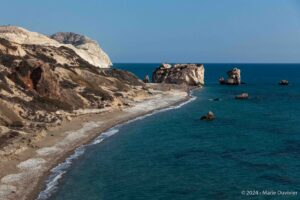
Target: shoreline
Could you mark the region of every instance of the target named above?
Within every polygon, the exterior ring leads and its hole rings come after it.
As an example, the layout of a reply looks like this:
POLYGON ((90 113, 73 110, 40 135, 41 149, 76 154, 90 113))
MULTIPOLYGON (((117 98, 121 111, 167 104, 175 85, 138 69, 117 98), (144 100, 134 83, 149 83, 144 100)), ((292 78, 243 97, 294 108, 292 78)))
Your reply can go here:
MULTIPOLYGON (((92 144, 96 139, 111 129, 129 123, 162 111, 177 108, 174 106, 187 102, 192 98, 189 92, 178 90, 173 90, 166 92, 161 92, 137 103, 133 106, 122 110, 117 110, 105 112, 97 114, 89 114, 77 117, 61 126, 47 131, 47 136, 36 144, 39 148, 24 157, 28 159, 20 160, 17 164, 16 168, 13 172, 1 177, 0 188, 0 200, 5 199, 37 199, 39 194, 47 188, 46 181, 49 180, 53 169, 63 163, 69 158, 76 153, 76 150, 81 147, 92 144)), ((10 173, 12 170, 8 170, 10 173)))
POLYGON ((37 197, 33 199, 35 199, 40 200, 44 199, 42 196, 40 199, 38 198, 41 193, 45 192, 45 195, 50 194, 51 197, 52 192, 55 192, 55 187, 59 185, 59 180, 63 177, 55 178, 61 175, 68 170, 68 169, 74 163, 67 163, 70 158, 70 162, 71 161, 75 160, 81 156, 85 153, 86 147, 99 144, 100 143, 106 139, 118 133, 119 132, 119 128, 125 125, 132 123, 136 121, 142 120, 153 115, 166 111, 175 109, 180 108, 180 107, 189 103, 195 99, 196 98, 190 95, 192 94, 188 94, 186 98, 181 100, 174 104, 170 104, 169 106, 156 109, 153 110, 147 113, 139 115, 140 116, 133 117, 114 125, 111 127, 99 133, 99 135, 94 138, 91 139, 88 143, 84 144, 83 144, 70 152, 69 156, 63 158, 61 162, 55 165, 50 171, 54 170, 62 165, 66 164, 69 165, 65 167, 63 173, 59 174, 54 175, 54 174, 56 172, 49 172, 47 176, 45 173, 45 177, 42 182, 43 183, 41 188, 38 193, 37 193, 32 197, 37 197), (104 134, 113 131, 117 131, 110 135, 103 138, 99 138, 104 134), (54 187, 52 191, 50 187, 50 191, 46 191, 48 189, 47 187, 50 182, 50 184, 52 183, 51 187, 54 187), (83 151, 77 154, 77 151, 81 151, 79 150, 83 151), (51 178, 50 178, 51 175, 53 175, 55 176, 51 178))

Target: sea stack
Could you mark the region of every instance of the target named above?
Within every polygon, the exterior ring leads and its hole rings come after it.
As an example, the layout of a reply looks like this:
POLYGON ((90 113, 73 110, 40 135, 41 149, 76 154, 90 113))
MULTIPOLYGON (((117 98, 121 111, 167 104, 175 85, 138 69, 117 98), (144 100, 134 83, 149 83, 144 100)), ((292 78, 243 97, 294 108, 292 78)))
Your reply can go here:
POLYGON ((235 68, 232 69, 227 72, 228 78, 226 81, 222 76, 219 80, 220 84, 225 85, 240 85, 242 83, 241 80, 241 70, 235 67, 235 68))
POLYGON ((289 84, 288 80, 281 80, 279 83, 279 85, 287 86, 289 84))
POLYGON ((203 64, 176 64, 172 66, 173 65, 167 64, 162 64, 153 72, 152 76, 152 80, 154 83, 158 83, 179 84, 184 84, 190 86, 196 86, 200 87, 204 85, 204 72, 205 70, 203 64))

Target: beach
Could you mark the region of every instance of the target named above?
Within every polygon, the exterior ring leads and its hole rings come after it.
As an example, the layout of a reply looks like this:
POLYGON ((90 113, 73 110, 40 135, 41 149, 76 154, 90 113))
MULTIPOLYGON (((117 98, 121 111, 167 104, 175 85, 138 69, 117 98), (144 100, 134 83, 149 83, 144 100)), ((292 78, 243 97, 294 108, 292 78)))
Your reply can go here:
POLYGON ((35 199, 43 188, 45 188, 45 181, 50 173, 50 170, 62 162, 69 156, 73 154, 75 149, 90 142, 97 137, 103 132, 116 125, 150 113, 156 110, 162 109, 179 103, 189 99, 188 93, 181 90, 171 90, 169 91, 159 92, 142 100, 136 102, 129 107, 122 110, 117 110, 105 111, 98 113, 86 114, 75 118, 70 121, 65 121, 61 126, 52 128, 45 133, 44 137, 35 143, 35 148, 20 153, 16 159, 12 159, 1 163, 1 168, 0 199, 35 199))

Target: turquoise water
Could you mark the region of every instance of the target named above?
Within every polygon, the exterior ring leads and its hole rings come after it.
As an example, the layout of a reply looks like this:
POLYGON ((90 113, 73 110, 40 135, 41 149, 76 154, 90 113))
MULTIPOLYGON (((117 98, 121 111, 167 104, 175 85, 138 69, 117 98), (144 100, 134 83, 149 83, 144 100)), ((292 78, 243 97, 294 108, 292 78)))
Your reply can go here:
MULTIPOLYGON (((253 199, 300 199, 300 194, 296 196, 268 196, 264 195, 250 196, 243 196, 240 191, 261 191, 266 190, 299 191, 300 185, 300 65, 248 65, 242 64, 236 65, 242 69, 242 79, 248 84, 236 87, 232 86, 222 86, 217 83, 218 78, 225 75, 226 71, 234 65, 210 64, 206 66, 206 87, 193 92, 196 100, 179 108, 158 113, 122 126, 113 129, 117 133, 98 144, 86 146, 85 153, 72 161, 73 163, 59 181, 59 185, 49 198, 55 200, 131 200, 140 199, 147 200, 166 199, 175 200, 214 199, 218 200, 253 199), (199 121, 200 116, 210 110, 216 114, 216 120, 211 122, 199 121), (250 100, 243 101, 235 100, 234 96, 242 92, 249 92, 250 100), (280 79, 287 79, 292 83, 287 87, 282 87, 277 84, 280 79), (211 101, 212 98, 221 98, 221 101, 211 101)), ((120 64, 115 66, 129 70, 142 77, 146 74, 150 74, 156 64, 134 64, 128 65, 120 64)))

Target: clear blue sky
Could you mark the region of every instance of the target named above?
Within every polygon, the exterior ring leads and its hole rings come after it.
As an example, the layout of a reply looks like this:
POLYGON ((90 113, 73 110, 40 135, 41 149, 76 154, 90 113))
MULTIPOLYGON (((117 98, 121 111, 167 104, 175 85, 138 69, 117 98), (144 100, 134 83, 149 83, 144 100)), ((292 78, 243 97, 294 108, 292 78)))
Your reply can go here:
POLYGON ((8 24, 22 26, 30 30, 48 34, 60 31, 70 31, 84 34, 98 41, 114 62, 243 62, 300 62, 300 0, 147 0, 53 0, 49 1, 35 0, 1 0, 0 24, 4 25, 8 24))

